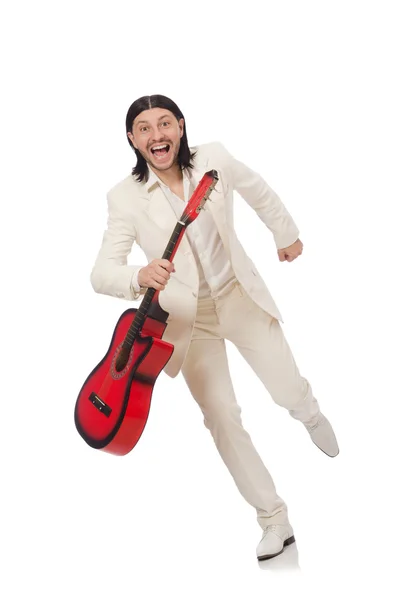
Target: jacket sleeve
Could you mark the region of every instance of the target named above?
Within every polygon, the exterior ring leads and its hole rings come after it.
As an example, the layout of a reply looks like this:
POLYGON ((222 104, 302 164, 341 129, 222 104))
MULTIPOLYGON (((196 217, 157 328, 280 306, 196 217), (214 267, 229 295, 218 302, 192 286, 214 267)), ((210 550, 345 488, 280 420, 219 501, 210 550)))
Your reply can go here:
POLYGON ((137 271, 143 266, 137 265, 131 266, 127 264, 127 258, 130 253, 136 238, 136 233, 134 228, 121 212, 113 195, 109 191, 107 195, 108 213, 107 228, 103 235, 102 243, 90 276, 91 284, 95 292, 129 300, 137 300, 142 294, 146 292, 146 288, 140 288, 139 292, 135 291, 133 283, 136 278, 137 271))
POLYGON ((292 217, 278 196, 260 175, 238 160, 231 155, 222 144, 219 144, 224 157, 223 161, 227 176, 233 187, 257 214, 261 220, 273 234, 274 239, 277 249, 285 248, 293 244, 299 237, 299 230, 292 217))

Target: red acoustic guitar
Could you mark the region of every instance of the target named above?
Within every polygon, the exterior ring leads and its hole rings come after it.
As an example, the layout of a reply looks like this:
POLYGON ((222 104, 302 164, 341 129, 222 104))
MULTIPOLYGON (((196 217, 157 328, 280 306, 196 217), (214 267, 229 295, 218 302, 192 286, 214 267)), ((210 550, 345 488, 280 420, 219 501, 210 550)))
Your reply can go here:
MULTIPOLYGON (((169 360, 175 347, 161 339, 167 326, 168 313, 162 309, 159 303, 159 290, 148 288, 139 308, 127 309, 118 320, 107 353, 90 374, 82 386, 75 405, 74 418, 77 431, 90 447, 118 455, 124 455, 132 450, 140 438, 146 425, 150 408, 153 389, 158 376, 169 360)), ((204 175, 194 192, 174 230, 162 258, 172 261, 178 247, 188 225, 195 220, 218 181, 218 174, 214 169, 204 175)))

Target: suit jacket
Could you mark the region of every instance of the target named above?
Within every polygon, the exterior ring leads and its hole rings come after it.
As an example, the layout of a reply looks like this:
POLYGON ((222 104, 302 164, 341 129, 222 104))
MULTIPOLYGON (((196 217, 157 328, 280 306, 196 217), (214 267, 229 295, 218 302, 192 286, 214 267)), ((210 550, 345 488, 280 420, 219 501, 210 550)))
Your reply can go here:
MULTIPOLYGON (((191 148, 196 154, 192 174, 197 183, 207 170, 216 169, 220 178, 205 206, 211 212, 237 279, 255 302, 278 320, 282 321, 282 317, 266 285, 238 239, 233 224, 233 190, 237 191, 254 210, 273 235, 277 249, 288 247, 298 239, 299 231, 291 216, 279 198, 261 176, 233 157, 220 142, 214 142, 191 148)), ((131 289, 131 281, 134 271, 143 265, 127 265, 127 258, 135 241, 141 247, 149 262, 162 257, 177 220, 174 211, 157 184, 148 187, 147 183, 140 183, 130 174, 107 192, 108 220, 101 246, 91 273, 91 284, 96 292, 128 300, 137 300, 146 290, 138 294, 131 289)), ((175 377, 182 367, 190 342, 196 314, 199 277, 195 261, 188 238, 184 235, 173 260, 176 272, 172 274, 164 290, 159 293, 159 301, 162 308, 169 313, 168 324, 162 339, 174 344, 174 352, 164 370, 171 377, 175 377)))

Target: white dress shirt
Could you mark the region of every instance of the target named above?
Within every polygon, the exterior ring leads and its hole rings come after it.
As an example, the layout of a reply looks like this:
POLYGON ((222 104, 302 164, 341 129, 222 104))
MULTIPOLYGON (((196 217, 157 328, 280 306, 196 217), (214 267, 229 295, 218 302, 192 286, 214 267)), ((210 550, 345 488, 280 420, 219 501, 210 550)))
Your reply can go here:
MULTIPOLYGON (((197 266, 199 275, 199 284, 198 297, 217 297, 226 292, 237 280, 211 213, 204 208, 196 219, 187 226, 185 234, 188 237, 197 266)), ((184 200, 178 197, 167 185, 162 182, 148 165, 149 173, 148 185, 158 184, 175 212, 177 222, 199 182, 195 182, 189 169, 183 169, 183 178, 184 200)), ((131 283, 136 292, 141 291, 137 280, 140 269, 135 272, 131 283)))

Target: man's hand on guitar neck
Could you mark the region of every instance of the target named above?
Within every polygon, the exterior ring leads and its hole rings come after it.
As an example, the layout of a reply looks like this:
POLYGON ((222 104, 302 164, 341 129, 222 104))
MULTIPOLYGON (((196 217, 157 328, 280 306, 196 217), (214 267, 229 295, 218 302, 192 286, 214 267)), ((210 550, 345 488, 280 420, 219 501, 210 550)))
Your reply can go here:
POLYGON ((164 290, 172 272, 175 272, 174 264, 165 259, 155 259, 146 266, 140 269, 138 275, 138 284, 143 288, 154 288, 157 290, 164 290))

